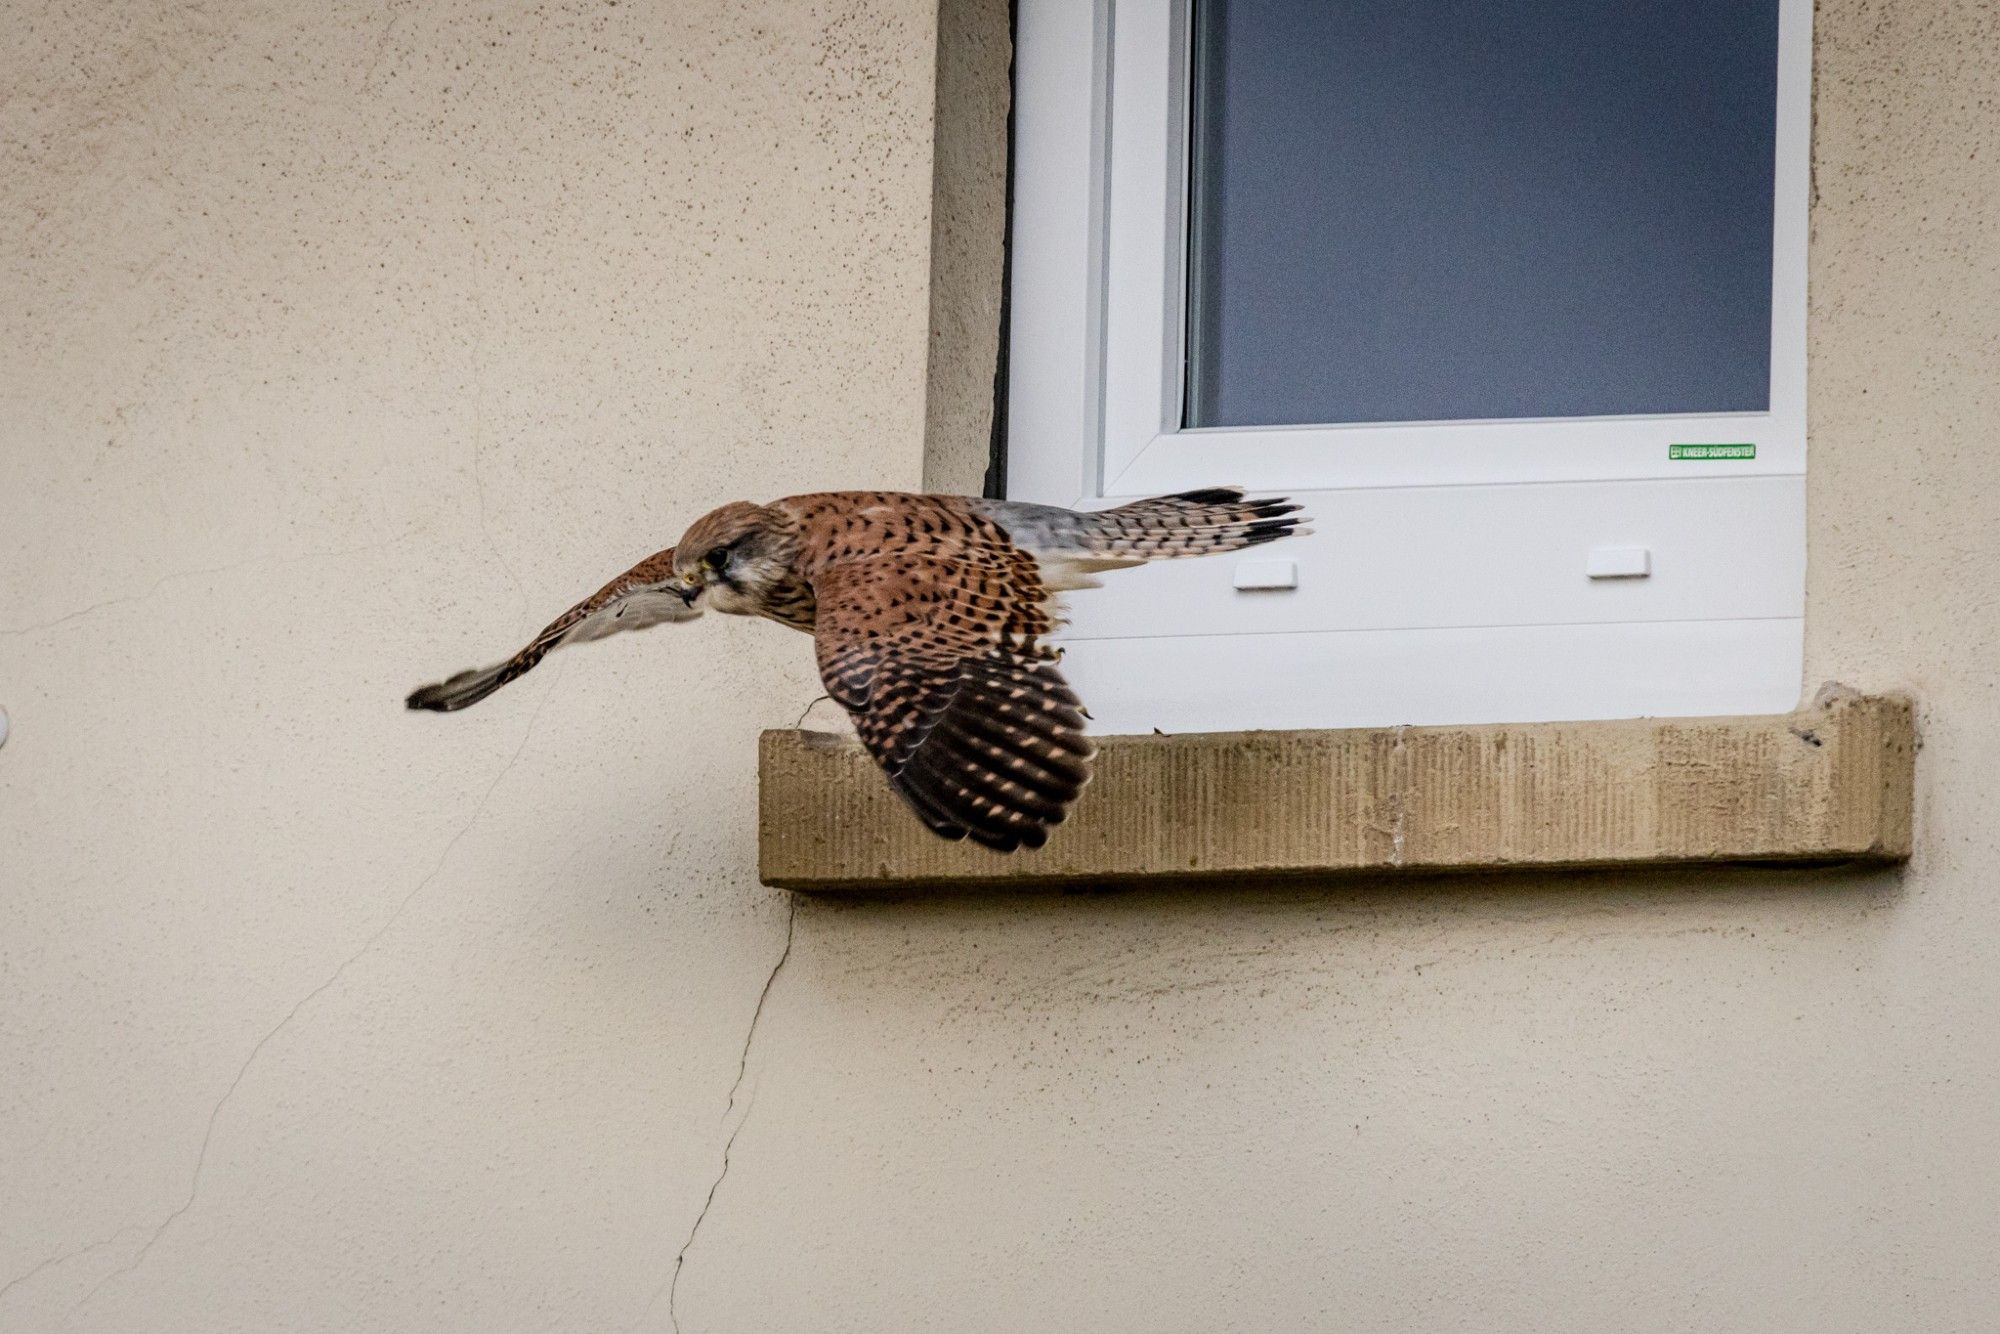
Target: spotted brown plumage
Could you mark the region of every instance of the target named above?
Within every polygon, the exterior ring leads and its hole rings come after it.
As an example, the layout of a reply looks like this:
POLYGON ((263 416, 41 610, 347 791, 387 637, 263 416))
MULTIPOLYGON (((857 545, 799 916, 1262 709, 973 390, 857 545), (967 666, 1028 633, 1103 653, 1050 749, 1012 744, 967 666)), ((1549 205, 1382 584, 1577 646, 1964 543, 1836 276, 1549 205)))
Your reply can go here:
POLYGON ((1281 499, 1251 500, 1234 488, 1211 488, 1090 512, 1019 502, 881 492, 829 492, 785 498, 766 505, 733 502, 698 519, 676 545, 648 558, 557 618, 511 659, 416 690, 406 700, 409 708, 450 712, 477 702, 531 669, 556 647, 715 611, 764 617, 814 634, 818 665, 829 696, 851 714, 859 739, 912 809, 935 833, 1005 851, 1042 845, 1088 783, 1092 754, 1083 707, 1057 669, 1058 652, 1046 644, 1057 591, 1095 586, 1095 573, 1154 560, 1235 551, 1303 531, 1298 507, 1281 499))

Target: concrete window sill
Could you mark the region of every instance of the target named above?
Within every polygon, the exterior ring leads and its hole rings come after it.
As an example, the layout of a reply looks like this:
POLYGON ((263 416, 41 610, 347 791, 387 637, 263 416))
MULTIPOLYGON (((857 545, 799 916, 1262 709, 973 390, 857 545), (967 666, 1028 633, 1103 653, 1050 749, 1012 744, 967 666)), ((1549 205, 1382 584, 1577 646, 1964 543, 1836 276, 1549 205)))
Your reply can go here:
POLYGON ((1072 816, 1040 851, 1002 855, 934 838, 911 816, 854 741, 832 734, 769 730, 760 754, 760 863, 765 884, 810 892, 872 892, 964 888, 1042 888, 1363 874, 1746 863, 1783 864, 1892 863, 1910 856, 1915 740, 1911 703, 1829 687, 1810 706, 1790 715, 1105 738, 1091 785, 1072 816))

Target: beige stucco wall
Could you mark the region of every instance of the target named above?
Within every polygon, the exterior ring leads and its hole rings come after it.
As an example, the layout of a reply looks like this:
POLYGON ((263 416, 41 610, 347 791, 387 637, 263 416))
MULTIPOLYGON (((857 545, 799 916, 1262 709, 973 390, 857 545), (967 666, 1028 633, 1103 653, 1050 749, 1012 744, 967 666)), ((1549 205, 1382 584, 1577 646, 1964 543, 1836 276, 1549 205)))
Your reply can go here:
POLYGON ((1924 732, 1916 858, 1907 872, 1702 874, 798 906, 785 967, 789 903, 754 883, 754 738, 814 695, 806 642, 769 626, 713 620, 579 651, 462 717, 404 714, 407 686, 487 656, 719 498, 839 485, 915 485, 941 384, 928 340, 935 20, 924 0, 525 4, 3 3, 0 54, 0 699, 14 725, 0 756, 0 1330, 668 1329, 671 1276, 682 1330, 1988 1330, 2000 1324, 2000 669, 2000 463, 2000 165, 1992 160, 2000 39, 1990 4, 1831 0, 1819 20, 1809 677, 1916 693, 1924 732))

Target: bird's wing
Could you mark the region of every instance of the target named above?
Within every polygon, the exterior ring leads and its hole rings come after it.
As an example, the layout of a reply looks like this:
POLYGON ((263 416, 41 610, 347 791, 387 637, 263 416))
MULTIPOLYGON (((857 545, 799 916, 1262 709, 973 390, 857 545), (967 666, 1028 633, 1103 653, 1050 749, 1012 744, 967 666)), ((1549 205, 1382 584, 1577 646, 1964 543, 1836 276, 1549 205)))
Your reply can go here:
POLYGON ((586 642, 620 632, 647 628, 661 623, 692 620, 702 613, 666 587, 673 574, 673 547, 649 557, 564 612, 512 657, 484 669, 472 669, 414 691, 406 698, 407 708, 437 711, 454 711, 476 703, 532 669, 552 650, 566 644, 586 642))
POLYGON ((861 741, 899 792, 933 831, 951 840, 967 837, 999 851, 1041 846, 1087 782, 1094 748, 1083 734, 1082 706, 1055 667, 1055 653, 1038 642, 1052 624, 1033 556, 1010 549, 975 549, 947 556, 886 554, 839 562, 814 579, 818 610, 815 639, 819 668, 829 695, 852 715, 861 741))

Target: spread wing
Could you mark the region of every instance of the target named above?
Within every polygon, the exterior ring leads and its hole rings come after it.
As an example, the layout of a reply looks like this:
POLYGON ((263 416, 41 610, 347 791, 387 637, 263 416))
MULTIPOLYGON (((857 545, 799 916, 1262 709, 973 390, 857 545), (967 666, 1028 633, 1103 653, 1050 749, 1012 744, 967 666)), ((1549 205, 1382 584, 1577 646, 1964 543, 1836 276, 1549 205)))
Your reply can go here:
POLYGON ((472 669, 414 691, 406 699, 407 708, 436 711, 454 711, 476 703, 532 669, 555 648, 667 622, 691 620, 702 613, 667 588, 673 574, 673 547, 649 557, 564 612, 512 657, 484 669, 472 669))
POLYGON ((830 696, 852 714, 861 741, 899 792, 933 831, 948 839, 970 838, 999 852, 1042 845, 1087 781, 1094 748, 1084 736, 1081 706, 1055 666, 1056 653, 1038 642, 1051 623, 1034 559, 1018 550, 974 548, 947 556, 879 555, 839 563, 815 579, 818 613, 815 636, 820 673, 830 696))

